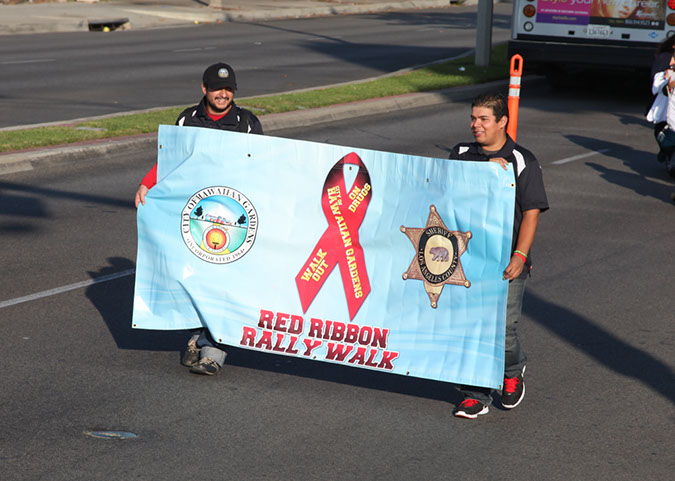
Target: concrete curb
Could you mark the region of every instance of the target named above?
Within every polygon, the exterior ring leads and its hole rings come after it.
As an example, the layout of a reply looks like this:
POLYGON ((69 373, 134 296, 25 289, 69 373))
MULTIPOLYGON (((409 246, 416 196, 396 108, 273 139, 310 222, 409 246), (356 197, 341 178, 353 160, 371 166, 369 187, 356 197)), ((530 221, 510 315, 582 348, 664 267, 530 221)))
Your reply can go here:
POLYGON ((104 161, 107 154, 119 154, 127 152, 132 152, 145 148, 152 148, 156 143, 157 134, 153 133, 131 137, 110 139, 53 147, 49 147, 5 154, 0 154, 0 175, 28 171, 48 166, 68 165, 84 161, 89 162, 96 161, 96 157, 104 161))
MULTIPOLYGON (((338 105, 328 107, 261 116, 260 120, 266 133, 271 133, 279 130, 309 126, 348 119, 430 106, 455 101, 468 100, 485 91, 500 89, 505 89, 509 80, 499 80, 486 83, 466 86, 431 92, 410 94, 338 105)), ((153 133, 124 138, 104 139, 90 142, 4 154, 0 154, 0 175, 32 170, 44 166, 65 165, 84 161, 91 162, 93 157, 102 160, 109 154, 117 154, 155 147, 157 134, 153 133)))
POLYGON ((362 117, 431 106, 449 102, 469 99, 481 92, 508 86, 508 80, 500 80, 492 82, 448 89, 425 93, 418 93, 375 99, 308 110, 261 116, 261 122, 266 132, 332 122, 358 117, 362 117))

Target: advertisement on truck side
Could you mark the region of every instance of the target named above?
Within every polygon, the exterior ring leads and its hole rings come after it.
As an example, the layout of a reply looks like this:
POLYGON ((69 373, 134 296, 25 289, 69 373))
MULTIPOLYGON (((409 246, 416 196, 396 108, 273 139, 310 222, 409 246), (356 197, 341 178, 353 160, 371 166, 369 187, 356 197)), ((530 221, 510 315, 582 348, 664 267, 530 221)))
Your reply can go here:
POLYGON ((529 62, 611 65, 642 68, 650 64, 655 50, 659 43, 675 33, 675 0, 624 0, 514 0, 514 11, 512 19, 512 40, 509 46, 510 53, 519 53, 524 56, 526 68, 529 62))

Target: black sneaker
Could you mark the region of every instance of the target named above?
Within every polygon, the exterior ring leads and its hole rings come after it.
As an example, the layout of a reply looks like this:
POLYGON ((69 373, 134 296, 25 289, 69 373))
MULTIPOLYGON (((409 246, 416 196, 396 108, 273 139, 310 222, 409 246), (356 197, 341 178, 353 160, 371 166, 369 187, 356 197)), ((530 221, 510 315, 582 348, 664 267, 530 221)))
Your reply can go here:
POLYGON ((190 369, 190 372, 200 374, 212 376, 217 374, 220 372, 221 368, 216 361, 208 357, 203 358, 190 369))
POLYGON ((523 399, 525 392, 525 386, 523 378, 525 370, 525 366, 521 373, 513 378, 504 378, 504 386, 502 392, 502 404, 504 408, 509 409, 515 408, 523 399))
POLYGON ((196 339, 190 339, 187 344, 187 348, 181 360, 181 364, 188 367, 191 367, 198 363, 200 357, 200 353, 201 349, 197 348, 196 339))
POLYGON ((467 398, 463 401, 454 409, 453 414, 458 417, 462 417, 470 419, 474 419, 480 415, 487 414, 489 410, 488 406, 474 399, 467 398))

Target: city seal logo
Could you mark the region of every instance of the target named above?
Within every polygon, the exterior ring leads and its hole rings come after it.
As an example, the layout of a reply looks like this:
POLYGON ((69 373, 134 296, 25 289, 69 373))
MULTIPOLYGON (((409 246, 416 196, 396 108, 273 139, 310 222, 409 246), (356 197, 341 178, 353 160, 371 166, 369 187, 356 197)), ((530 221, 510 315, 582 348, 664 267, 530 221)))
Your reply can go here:
POLYGON ((401 230, 410 240, 416 250, 416 254, 408 269, 403 275, 404 280, 411 279, 422 280, 431 303, 431 308, 437 308, 438 300, 445 284, 460 285, 469 288, 471 284, 466 278, 461 263, 460 257, 466 250, 468 241, 472 236, 471 232, 450 231, 443 221, 432 204, 426 226, 422 228, 412 228, 401 226, 401 230))
POLYGON ((245 255, 252 247, 256 237, 258 222, 257 213, 252 203, 241 193, 228 187, 217 186, 203 189, 192 196, 182 211, 181 216, 181 232, 184 242, 191 252, 204 261, 216 264, 226 264, 236 261, 245 255))

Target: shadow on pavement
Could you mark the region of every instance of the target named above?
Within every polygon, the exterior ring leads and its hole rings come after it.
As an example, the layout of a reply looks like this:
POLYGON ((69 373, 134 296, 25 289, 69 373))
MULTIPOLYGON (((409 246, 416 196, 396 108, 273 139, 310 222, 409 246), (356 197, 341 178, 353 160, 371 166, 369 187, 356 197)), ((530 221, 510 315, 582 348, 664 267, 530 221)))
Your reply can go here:
POLYGON ((639 174, 629 173, 619 170, 608 168, 604 166, 590 162, 585 163, 600 173, 602 178, 609 182, 632 190, 638 194, 645 197, 652 197, 666 203, 671 204, 670 195, 672 191, 672 187, 650 180, 639 174))
POLYGON ((567 139, 588 150, 594 151, 607 150, 605 155, 622 161, 624 165, 630 168, 634 173, 611 168, 592 162, 585 162, 588 166, 599 172, 602 178, 611 183, 632 190, 643 197, 651 197, 670 204, 670 194, 673 187, 647 178, 652 177, 668 178, 664 165, 657 162, 655 154, 621 144, 578 135, 566 135, 567 139))
MULTIPOLYGON (((134 349, 156 351, 178 351, 185 348, 186 343, 190 336, 186 331, 155 331, 136 329, 132 329, 132 312, 135 276, 129 275, 108 281, 96 283, 87 288, 86 295, 100 313, 119 349, 134 349)), ((108 259, 109 265, 95 272, 88 272, 92 279, 115 274, 134 268, 135 264, 131 260, 120 257, 113 257, 108 259)), ((177 363, 180 358, 176 356, 177 363)))
MULTIPOLYGON (((79 201, 129 209, 135 209, 134 205, 126 199, 121 200, 118 198, 60 190, 49 188, 43 188, 15 183, 7 182, 0 182, 0 192, 7 191, 12 191, 25 193, 37 196, 47 196, 53 198, 61 198, 79 201)), ((2 198, 3 202, 0 205, 0 213, 7 214, 11 214, 11 209, 14 208, 26 211, 27 205, 18 203, 13 207, 4 200, 10 197, 3 193, 2 198)), ((44 209, 39 209, 27 215, 36 216, 42 215, 44 209)), ((16 196, 17 199, 22 199, 23 197, 16 196)))
POLYGON ((630 377, 642 383, 655 392, 675 403, 675 385, 673 381, 673 372, 670 367, 646 352, 632 346, 596 324, 589 319, 578 314, 565 307, 554 304, 528 291, 525 295, 526 299, 522 311, 564 341, 598 362, 621 375, 630 377))
POLYGON ((48 211, 45 206, 40 200, 30 196, 7 194, 2 190, 2 186, 0 184, 0 234, 7 235, 14 233, 19 234, 32 233, 39 230, 39 226, 34 222, 24 220, 21 218, 32 219, 44 219, 48 217, 48 211))
POLYGON ((401 394, 447 402, 451 404, 459 404, 463 398, 454 385, 449 383, 380 372, 360 368, 343 366, 326 362, 309 360, 282 356, 227 346, 228 355, 226 365, 231 365, 243 367, 325 381, 401 394))

